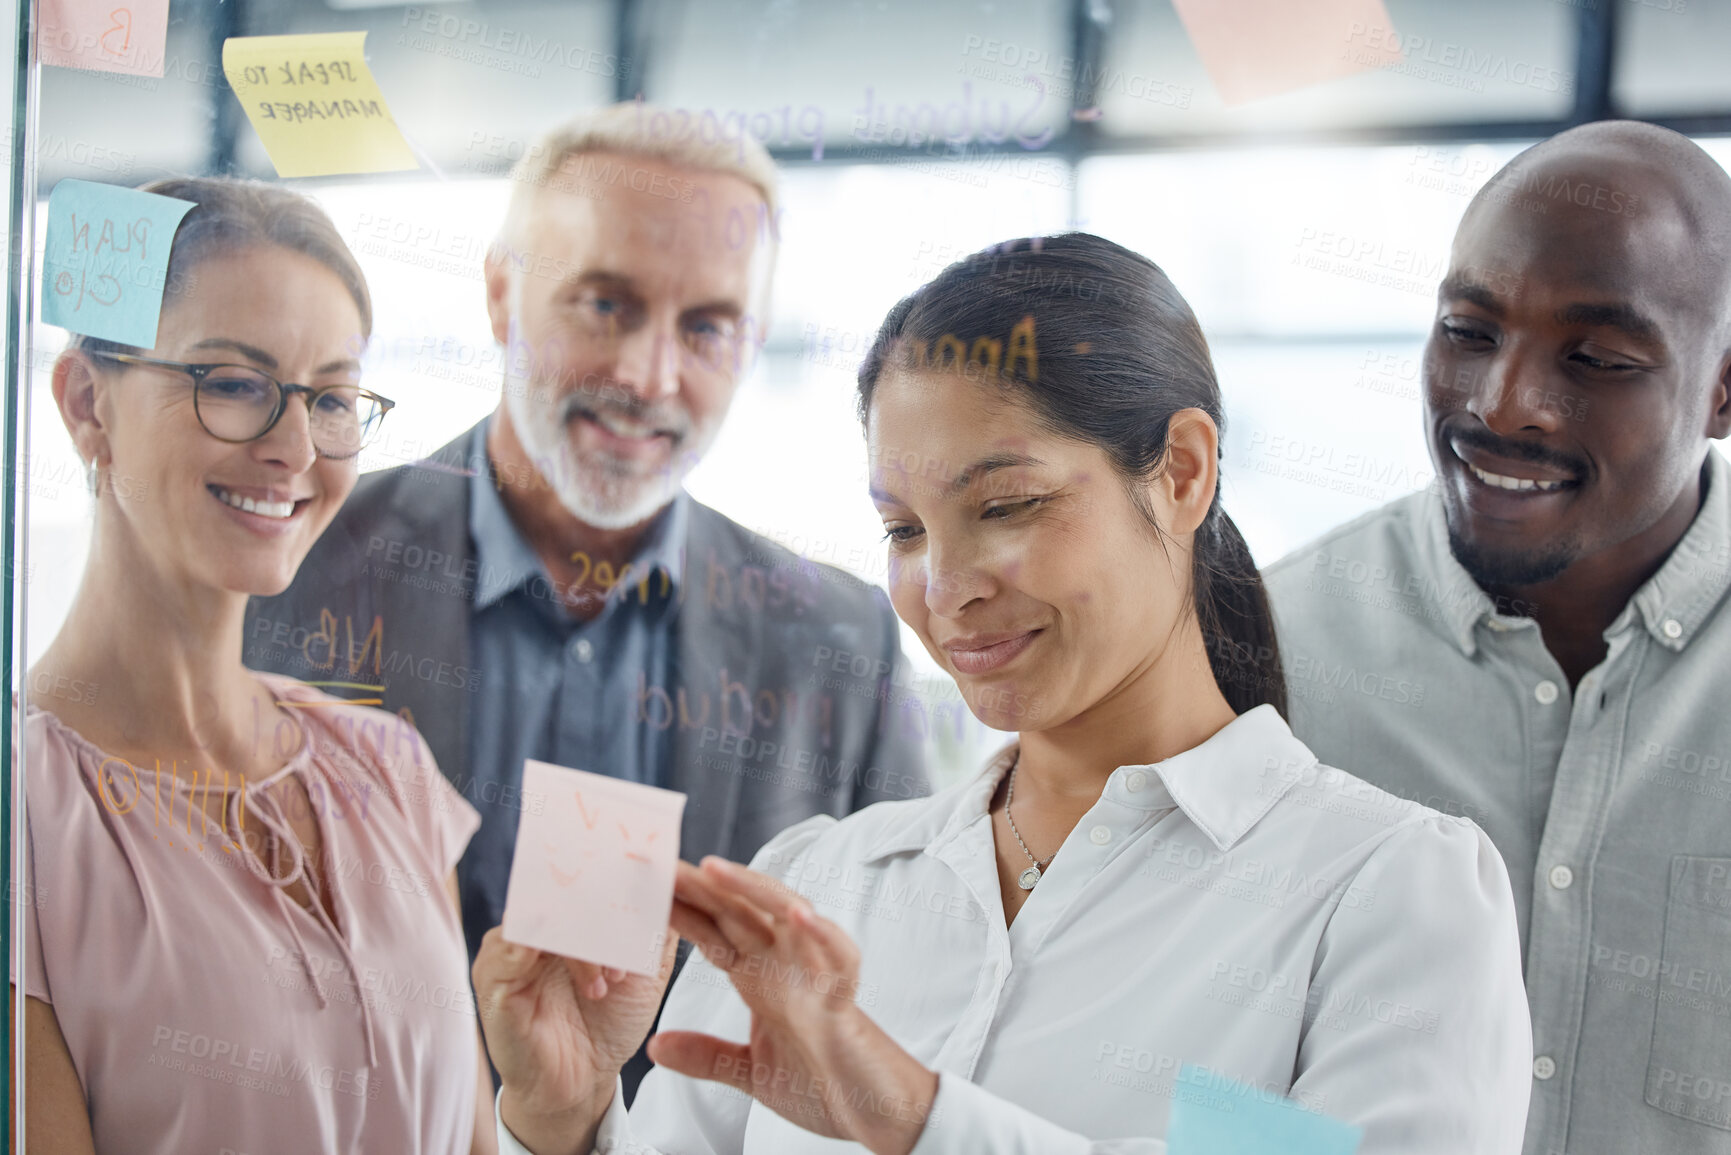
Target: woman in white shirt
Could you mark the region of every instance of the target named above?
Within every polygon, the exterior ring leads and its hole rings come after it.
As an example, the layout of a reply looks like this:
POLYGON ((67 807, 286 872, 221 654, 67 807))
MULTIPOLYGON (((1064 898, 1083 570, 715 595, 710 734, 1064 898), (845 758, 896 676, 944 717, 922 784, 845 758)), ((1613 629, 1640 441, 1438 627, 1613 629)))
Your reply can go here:
POLYGON ((487 939, 473 972, 488 1043, 499 1073, 502 1150, 786 1153, 867 1148, 877 1153, 1162 1153, 1174 1099, 1215 1098, 1228 1079, 1362 1127, 1364 1153, 1512 1153, 1521 1148, 1532 1057, 1512 895, 1501 859, 1473 823, 1395 798, 1317 762, 1281 719, 1286 694, 1269 609, 1250 554, 1219 502, 1221 399, 1206 343, 1186 302, 1152 262, 1095 236, 1010 242, 955 265, 891 311, 860 371, 860 407, 889 548, 891 600, 984 722, 1019 736, 973 780, 928 799, 882 803, 840 820, 819 816, 783 832, 745 869, 715 860, 680 868, 672 928, 701 947, 674 985, 649 1054, 658 1062, 627 1118, 614 1075, 650 1027, 665 977, 628 976, 487 939))

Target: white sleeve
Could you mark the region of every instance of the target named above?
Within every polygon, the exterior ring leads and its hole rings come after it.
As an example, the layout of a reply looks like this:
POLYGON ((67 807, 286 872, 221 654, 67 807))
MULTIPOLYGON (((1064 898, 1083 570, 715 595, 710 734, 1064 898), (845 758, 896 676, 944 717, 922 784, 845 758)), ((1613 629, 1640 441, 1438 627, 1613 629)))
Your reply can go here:
POLYGON ((502 1088, 496 1095, 495 1106, 496 1136, 498 1155, 532 1155, 509 1130, 503 1121, 499 1106, 499 1100, 502 1095, 502 1088))
MULTIPOLYGON (((716 1081, 694 1079, 656 1067, 644 1078, 628 1116, 624 1108, 622 1090, 618 1090, 597 1134, 598 1155, 649 1155, 657 1151, 675 1151, 685 1155, 740 1155, 752 1097, 716 1081)), ((676 979, 661 1014, 660 1029, 696 1031, 743 1043, 749 1039, 750 1013, 726 975, 694 949, 676 979)), ((760 850, 750 867, 795 886, 804 852, 837 820, 820 814, 784 830, 760 850)), ((500 1155, 530 1155, 500 1121, 497 1128, 500 1155)))
MULTIPOLYGON (((624 1102, 622 1082, 616 1078, 615 1094, 598 1130, 596 1150, 607 1155, 617 1152, 622 1155, 631 1150, 624 1102)), ((499 1098, 502 1094, 502 1090, 496 1095, 495 1108, 496 1132, 498 1155, 533 1155, 509 1130, 504 1123, 499 1108, 499 1098)))
POLYGON ((1432 815, 1393 834, 1358 871, 1318 944, 1292 1096, 1330 1116, 1365 1128, 1360 1155, 1519 1155, 1531 1088, 1532 1042, 1513 898, 1504 862, 1486 835, 1468 820, 1432 815))

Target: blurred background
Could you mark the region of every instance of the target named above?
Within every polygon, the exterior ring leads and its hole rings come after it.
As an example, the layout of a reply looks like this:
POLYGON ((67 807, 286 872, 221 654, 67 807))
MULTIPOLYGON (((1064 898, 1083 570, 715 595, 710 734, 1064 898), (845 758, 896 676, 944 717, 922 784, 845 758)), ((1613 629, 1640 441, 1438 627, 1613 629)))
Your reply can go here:
MULTIPOLYGON (((1510 157, 1531 142, 1582 121, 1625 115, 1676 127, 1731 166, 1731 0, 887 0, 479 0, 412 6, 368 0, 173 0, 162 79, 44 67, 35 135, 40 219, 53 186, 64 177, 129 184, 176 172, 277 177, 221 73, 221 43, 230 36, 366 30, 369 64, 422 167, 411 173, 293 182, 334 216, 369 276, 377 309, 367 384, 400 402, 363 467, 384 468, 428 454, 496 406, 499 375, 483 307, 481 259, 504 211, 509 166, 535 136, 584 106, 640 98, 719 120, 733 114, 783 162, 786 211, 771 340, 713 452, 689 480, 695 496, 804 555, 883 581, 882 531, 865 491, 864 449, 853 413, 853 371, 887 308, 956 258, 1004 238, 1085 228, 1145 253, 1165 268, 1196 310, 1211 340, 1227 402, 1226 503, 1264 564, 1322 531, 1431 481, 1419 424, 1418 358, 1454 227, 1472 194, 1510 157)), ((47 371, 66 334, 37 326, 25 461, 27 649, 32 661, 58 629, 82 568, 90 513, 82 470, 47 393, 47 371)), ((1000 737, 962 723, 933 737, 947 781, 1000 737)), ((910 635, 904 641, 933 697, 953 693, 910 635)))

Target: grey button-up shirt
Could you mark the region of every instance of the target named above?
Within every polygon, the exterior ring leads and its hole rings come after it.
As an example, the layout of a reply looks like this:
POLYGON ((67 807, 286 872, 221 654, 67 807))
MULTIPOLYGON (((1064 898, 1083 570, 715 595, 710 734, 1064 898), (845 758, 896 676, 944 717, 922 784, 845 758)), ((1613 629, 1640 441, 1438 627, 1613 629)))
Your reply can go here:
MULTIPOLYGON (((682 492, 651 526, 623 583, 616 584, 599 616, 581 623, 568 614, 539 557, 518 531, 486 469, 477 472, 470 485, 470 523, 479 573, 470 628, 472 665, 487 672, 476 694, 469 732, 471 778, 458 784, 483 818, 458 868, 465 932, 472 956, 486 931, 501 922, 521 808, 532 803, 521 795, 523 761, 527 758, 667 787, 672 749, 668 732, 648 723, 640 706, 646 687, 666 687, 675 665, 677 606, 689 501, 682 492)), ((469 460, 487 462, 484 424, 476 430, 469 460)))
POLYGON ((1340 528, 1266 570, 1290 687, 1293 731, 1323 759, 1389 790, 1479 822, 1505 857, 1521 923, 1535 1055, 1526 1155, 1731 1153, 1731 613, 1724 605, 1731 578, 1731 464, 1711 451, 1705 502, 1681 543, 1605 632, 1609 652, 1573 692, 1535 624, 1517 605, 1495 606, 1450 553, 1441 501, 1430 492, 1408 496, 1340 528))

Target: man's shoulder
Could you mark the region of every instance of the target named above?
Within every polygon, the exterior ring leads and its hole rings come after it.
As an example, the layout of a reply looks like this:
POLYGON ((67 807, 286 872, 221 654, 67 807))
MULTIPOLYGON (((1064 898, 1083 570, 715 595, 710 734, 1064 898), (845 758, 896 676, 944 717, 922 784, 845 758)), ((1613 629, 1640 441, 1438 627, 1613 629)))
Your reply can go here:
POLYGON ((814 630, 835 627, 880 627, 890 615, 885 594, 875 585, 841 568, 800 556, 766 536, 744 526, 716 510, 693 500, 688 540, 691 548, 686 561, 686 581, 694 583, 694 594, 715 610, 735 606, 772 612, 779 623, 805 622, 814 630))
POLYGON ((447 527, 453 515, 460 514, 466 523, 468 489, 472 473, 467 466, 437 456, 362 475, 338 515, 337 521, 353 526, 399 524, 408 527, 430 526, 447 527))
MULTIPOLYGON (((253 598, 250 612, 257 630, 259 621, 290 627, 318 623, 324 611, 365 621, 415 588, 402 582, 427 570, 442 572, 443 562, 429 567, 427 559, 450 555, 460 563, 467 535, 466 477, 418 462, 363 475, 335 517, 304 558, 288 588, 276 596, 253 598)), ((269 656, 249 650, 249 659, 263 668, 276 668, 269 656)), ((299 675, 302 671, 291 668, 283 672, 299 675)))
POLYGON ((1429 514, 1423 503, 1435 497, 1423 492, 1402 497, 1332 530, 1266 568, 1263 572, 1293 698, 1324 692, 1302 681, 1305 672, 1315 672, 1310 663, 1351 661, 1355 670, 1363 665, 1396 676, 1395 658, 1410 653, 1418 634, 1447 638, 1446 594, 1423 537, 1434 530, 1424 523, 1429 514))
POLYGON ((1421 524, 1427 512, 1427 503, 1434 499, 1430 493, 1423 491, 1403 496, 1328 531, 1261 570, 1271 593, 1302 585, 1305 575, 1315 570, 1395 563, 1411 564, 1416 556, 1421 524))
POLYGON ((369 558, 375 560, 383 552, 400 552, 411 547, 449 552, 467 536, 469 475, 460 467, 432 458, 362 475, 350 495, 311 550, 294 585, 302 586, 304 578, 322 573, 348 581, 369 558))

